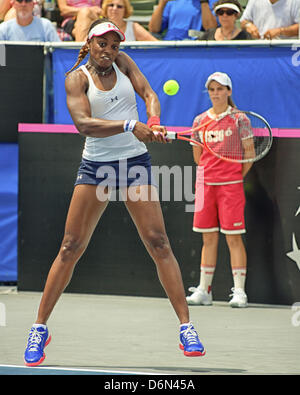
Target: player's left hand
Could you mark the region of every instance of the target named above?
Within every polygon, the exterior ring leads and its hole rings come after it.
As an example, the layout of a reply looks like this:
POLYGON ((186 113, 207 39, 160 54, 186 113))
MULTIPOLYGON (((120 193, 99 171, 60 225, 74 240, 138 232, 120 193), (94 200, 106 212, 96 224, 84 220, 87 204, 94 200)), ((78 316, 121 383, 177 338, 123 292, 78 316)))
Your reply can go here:
POLYGON ((151 128, 155 137, 153 141, 161 143, 166 143, 170 141, 166 138, 167 132, 167 131, 165 127, 161 125, 153 125, 151 128))

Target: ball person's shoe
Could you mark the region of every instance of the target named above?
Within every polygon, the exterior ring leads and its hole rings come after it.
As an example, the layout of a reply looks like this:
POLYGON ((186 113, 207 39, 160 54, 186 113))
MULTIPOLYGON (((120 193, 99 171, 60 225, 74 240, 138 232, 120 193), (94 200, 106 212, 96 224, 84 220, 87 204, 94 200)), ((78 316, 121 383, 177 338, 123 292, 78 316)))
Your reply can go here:
POLYGON ((198 337, 198 335, 193 326, 191 322, 185 325, 181 325, 180 332, 180 346, 179 344, 180 349, 184 351, 184 355, 190 357, 201 356, 205 355, 206 352, 203 346, 198 337))
POLYGON ((198 287, 190 287, 188 291, 193 292, 192 295, 186 297, 186 298, 188 305, 203 305, 207 306, 212 305, 212 292, 208 292, 198 287))
POLYGON ((34 325, 31 329, 29 334, 27 346, 24 355, 24 361, 26 366, 37 366, 43 362, 45 358, 44 348, 50 343, 51 337, 48 331, 47 327, 45 328, 41 326, 34 325))
POLYGON ((229 296, 232 296, 232 298, 229 302, 229 304, 231 307, 244 308, 248 306, 247 296, 243 289, 239 288, 232 288, 233 293, 229 296))

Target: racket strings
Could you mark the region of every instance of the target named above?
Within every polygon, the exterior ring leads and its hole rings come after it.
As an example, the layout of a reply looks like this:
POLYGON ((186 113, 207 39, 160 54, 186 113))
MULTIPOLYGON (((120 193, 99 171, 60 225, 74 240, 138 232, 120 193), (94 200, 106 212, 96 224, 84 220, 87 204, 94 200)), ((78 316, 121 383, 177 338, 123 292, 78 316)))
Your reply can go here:
POLYGON ((207 126, 204 135, 205 144, 209 150, 219 157, 221 158, 239 162, 252 162, 265 154, 269 150, 271 142, 271 137, 270 132, 264 121, 253 115, 240 112, 240 113, 229 114, 224 118, 207 126))

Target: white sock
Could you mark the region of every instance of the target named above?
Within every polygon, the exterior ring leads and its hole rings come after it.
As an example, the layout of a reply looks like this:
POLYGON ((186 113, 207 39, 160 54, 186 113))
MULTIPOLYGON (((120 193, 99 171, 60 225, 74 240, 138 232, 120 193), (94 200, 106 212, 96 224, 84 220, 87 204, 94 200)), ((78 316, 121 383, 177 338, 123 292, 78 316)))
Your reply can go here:
POLYGON ((235 289, 240 288, 244 290, 245 286, 246 274, 246 268, 239 268, 237 269, 233 269, 232 272, 233 276, 234 286, 235 289))
POLYGON ((215 268, 216 267, 205 266, 201 266, 201 270, 200 283, 199 288, 200 288, 210 293, 211 289, 212 282, 214 274, 215 268))

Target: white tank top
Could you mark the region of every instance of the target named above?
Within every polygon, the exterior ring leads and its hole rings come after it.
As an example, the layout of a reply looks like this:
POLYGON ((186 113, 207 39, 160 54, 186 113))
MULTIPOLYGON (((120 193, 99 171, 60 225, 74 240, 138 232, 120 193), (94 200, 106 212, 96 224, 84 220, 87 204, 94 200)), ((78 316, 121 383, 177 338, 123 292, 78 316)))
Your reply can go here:
MULTIPOLYGON (((107 91, 100 90, 96 87, 92 78, 85 65, 79 68, 87 75, 89 82, 89 87, 87 93, 91 108, 91 116, 95 118, 100 118, 108 120, 138 120, 138 116, 135 92, 130 80, 125 74, 121 72, 115 63, 112 63, 117 77, 116 85, 111 90, 107 91)), ((112 136, 102 138, 86 137, 82 158, 97 162, 103 162, 128 159, 145 153, 147 149, 144 143, 139 141, 132 132, 123 132, 112 136)))
POLYGON ((136 41, 136 37, 135 37, 133 25, 133 21, 128 21, 126 22, 126 26, 125 35, 126 41, 136 41))

